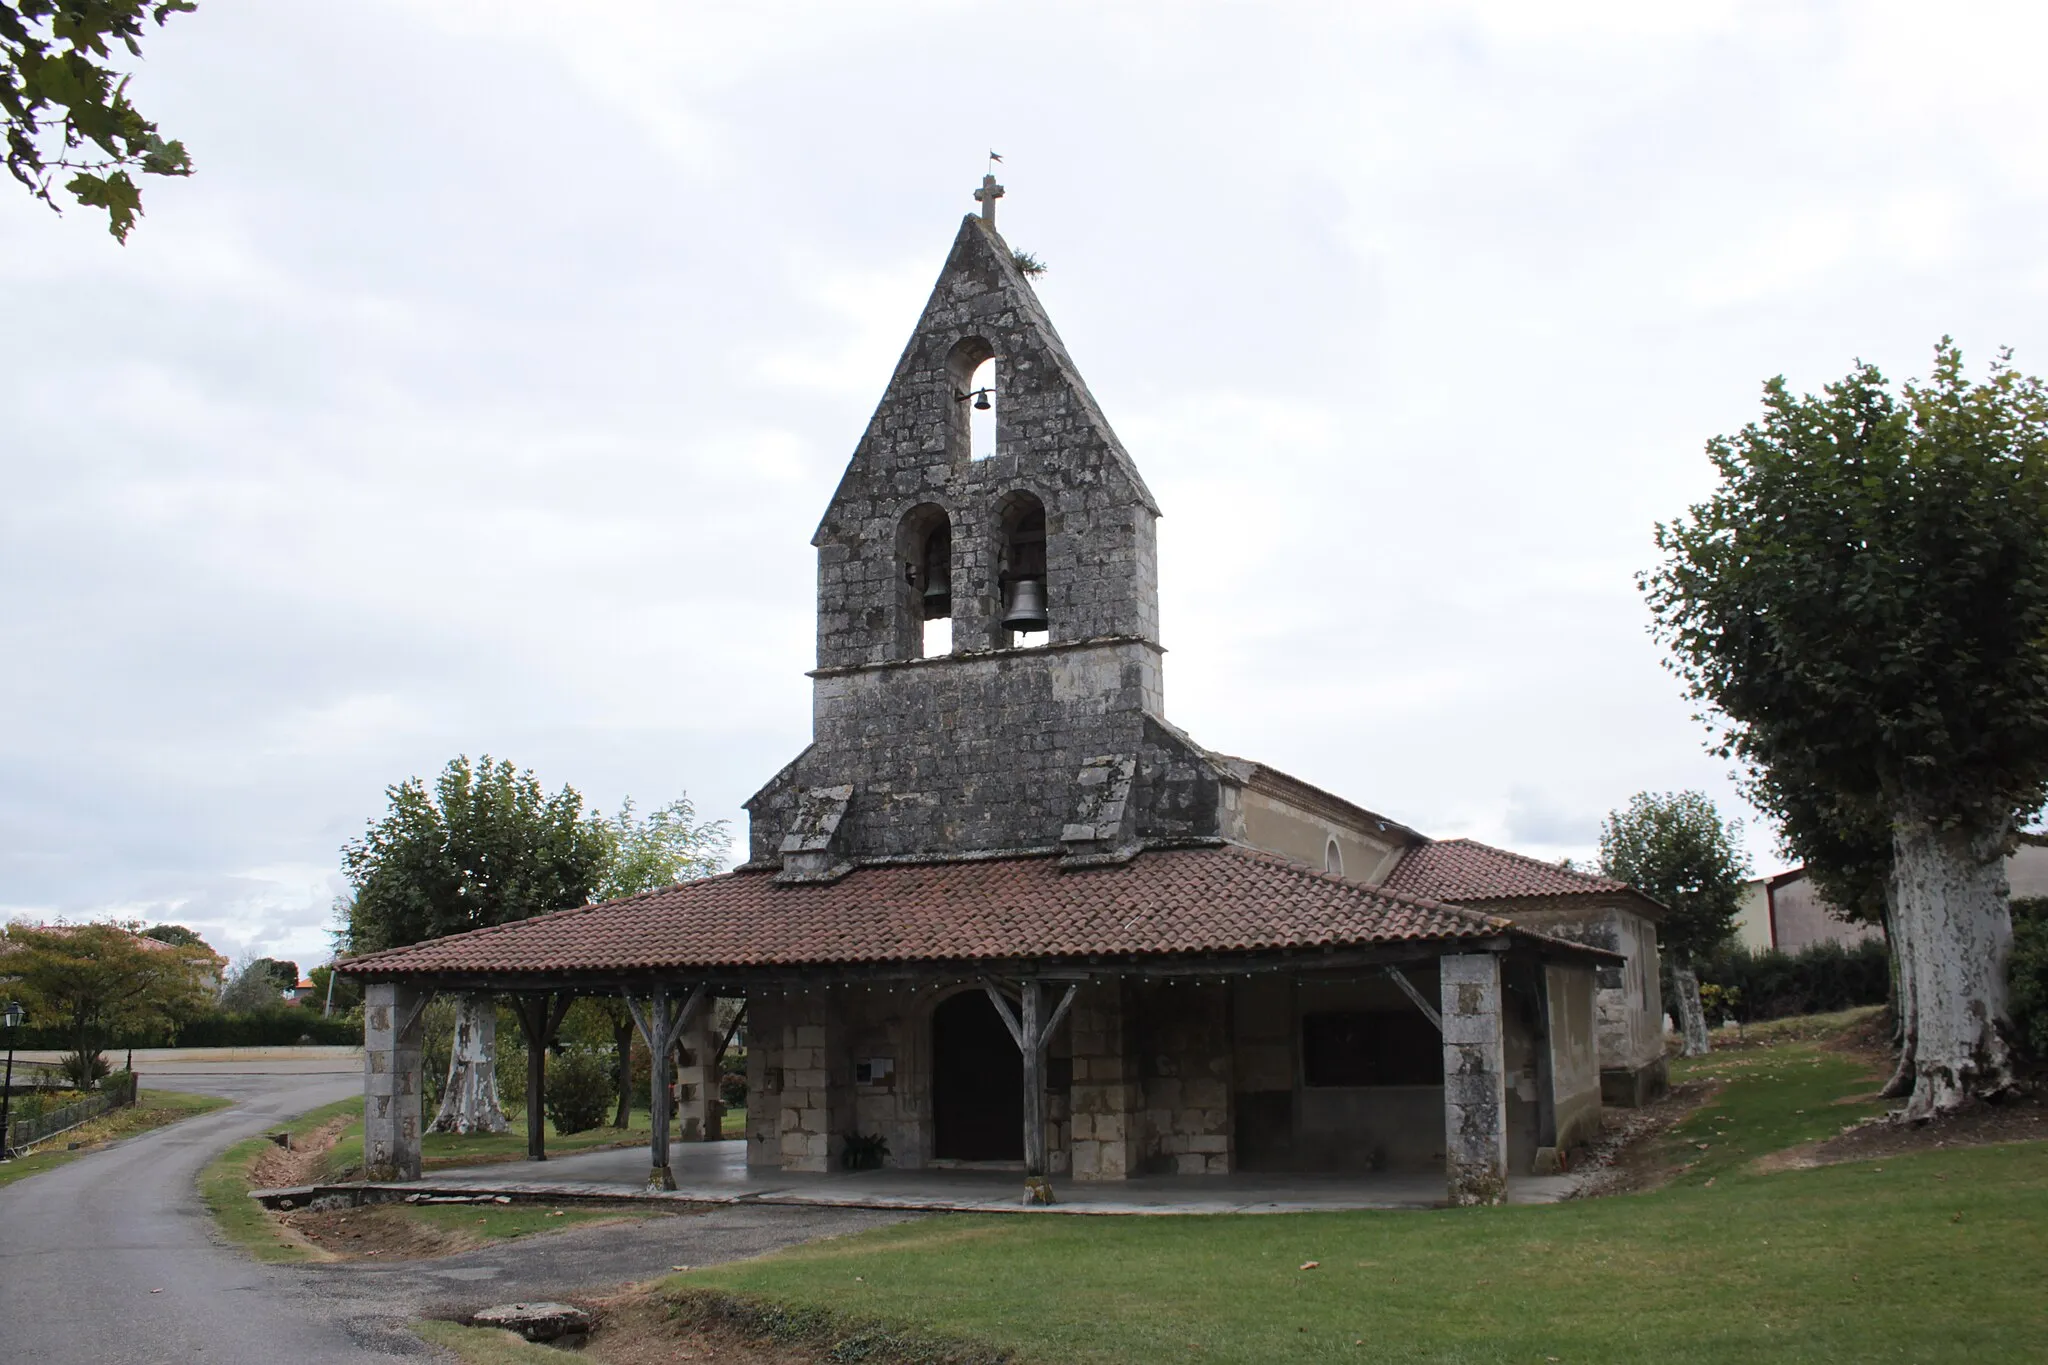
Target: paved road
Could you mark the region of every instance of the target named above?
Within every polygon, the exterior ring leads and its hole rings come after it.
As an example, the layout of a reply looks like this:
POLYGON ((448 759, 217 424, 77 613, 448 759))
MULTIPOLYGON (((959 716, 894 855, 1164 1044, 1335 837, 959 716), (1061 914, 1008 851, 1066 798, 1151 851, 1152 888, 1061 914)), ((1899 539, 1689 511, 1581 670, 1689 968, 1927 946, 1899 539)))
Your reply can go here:
POLYGON ((417 1360, 431 1352, 403 1326, 413 1316, 648 1278, 675 1264, 708 1264, 891 1221, 893 1216, 858 1211, 742 1208, 613 1228, 584 1228, 430 1262, 261 1267, 217 1242, 194 1183, 199 1170, 224 1147, 292 1115, 356 1092, 358 1073, 249 1065, 231 1071, 215 1066, 160 1066, 145 1074, 145 1084, 229 1095, 235 1106, 140 1136, 0 1191, 0 1356, 50 1365, 198 1361, 256 1365, 417 1360))

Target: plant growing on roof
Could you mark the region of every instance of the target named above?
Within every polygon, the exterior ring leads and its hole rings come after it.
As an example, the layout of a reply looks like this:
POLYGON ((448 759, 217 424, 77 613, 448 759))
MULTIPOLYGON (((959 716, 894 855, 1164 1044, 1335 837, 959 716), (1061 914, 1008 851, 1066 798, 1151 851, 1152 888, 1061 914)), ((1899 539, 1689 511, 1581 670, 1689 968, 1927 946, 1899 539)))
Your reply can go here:
POLYGON ((1982 384, 1967 379, 1958 347, 1944 337, 1926 384, 1906 383, 1899 398, 1876 368, 1862 363, 1817 397, 1794 398, 1781 378, 1766 384, 1763 419, 1707 446, 1721 481, 1713 495, 1655 533, 1664 561, 1640 580, 1670 663, 1717 728, 1714 752, 1738 758, 1782 795, 1816 792, 1825 823, 1852 837, 1882 827, 1891 837, 1890 914, 1906 1026, 1900 1071, 1913 1079, 1905 1114, 1924 1117, 2011 1088, 2006 968, 2012 938, 2003 865, 2019 813, 2038 809, 2048 788, 2048 388, 1999 357, 1982 384))
POLYGON ((1658 930, 1659 946, 1670 958, 1687 1057, 1705 1054, 1710 1046, 1696 968, 1696 957, 1711 950, 1731 933, 1749 863, 1740 846, 1740 825, 1722 821, 1712 802, 1700 792, 1667 793, 1637 793, 1623 811, 1609 812, 1600 835, 1600 865, 1602 874, 1630 884, 1667 908, 1658 930))

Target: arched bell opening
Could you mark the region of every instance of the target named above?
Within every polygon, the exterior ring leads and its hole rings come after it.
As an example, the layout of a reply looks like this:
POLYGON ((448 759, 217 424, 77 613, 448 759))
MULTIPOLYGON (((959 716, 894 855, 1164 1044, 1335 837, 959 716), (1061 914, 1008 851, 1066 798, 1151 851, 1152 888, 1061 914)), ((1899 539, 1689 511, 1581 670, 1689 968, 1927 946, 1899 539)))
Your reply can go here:
POLYGON ((1050 588, 1047 559, 1046 517, 1042 502, 1031 492, 1019 490, 1004 495, 997 508, 997 597, 1000 613, 996 631, 996 645, 1003 648, 1026 647, 1048 643, 1050 636, 1050 588))
POLYGON ((1001 366, 990 342, 978 336, 968 336, 957 342, 949 352, 946 367, 948 386, 948 451, 956 459, 982 460, 995 453, 1001 366))
POLYGON ((1342 853, 1336 841, 1332 838, 1327 840, 1324 858, 1324 869, 1326 873, 1342 876, 1344 872, 1342 853))
POLYGON ((950 520, 944 509, 934 504, 924 504, 907 511, 899 525, 897 541, 898 596, 895 658, 934 657, 952 652, 952 546, 950 520))

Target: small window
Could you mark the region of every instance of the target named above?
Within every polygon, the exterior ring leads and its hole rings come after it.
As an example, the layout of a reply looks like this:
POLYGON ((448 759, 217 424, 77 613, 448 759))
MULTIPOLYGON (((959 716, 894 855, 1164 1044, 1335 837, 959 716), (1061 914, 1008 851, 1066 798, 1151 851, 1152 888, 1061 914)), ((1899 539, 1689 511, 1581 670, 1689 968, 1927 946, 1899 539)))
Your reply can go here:
POLYGON ((1304 1082, 1309 1087, 1350 1087, 1442 1084, 1443 1058, 1441 1038, 1434 1026, 1418 1010, 1309 1013, 1302 1018, 1302 1050, 1304 1082))
POLYGON ((1341 876, 1344 871, 1341 851, 1334 838, 1327 840, 1324 858, 1324 870, 1328 873, 1341 876))

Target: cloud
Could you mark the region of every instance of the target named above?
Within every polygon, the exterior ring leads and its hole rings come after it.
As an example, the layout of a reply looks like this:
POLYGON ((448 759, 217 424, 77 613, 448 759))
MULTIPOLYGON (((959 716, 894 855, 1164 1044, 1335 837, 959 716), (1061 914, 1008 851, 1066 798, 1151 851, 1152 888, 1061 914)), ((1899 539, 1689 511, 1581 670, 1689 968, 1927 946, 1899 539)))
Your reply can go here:
POLYGON ((594 19, 535 1, 207 8, 153 35, 134 96, 196 155, 197 176, 148 189, 148 218, 122 249, 88 220, 0 194, 0 412, 0 887, 31 912, 202 917, 219 946, 316 955, 341 844, 381 808, 385 786, 466 753, 503 753, 607 807, 689 793, 744 832, 739 803, 807 741, 814 526, 907 337, 991 145, 1005 154, 1004 231, 1052 263, 1040 295, 1160 502, 1168 716, 1206 743, 1273 763, 1418 827, 1572 852, 1635 790, 1696 787, 1741 807, 1649 640, 1631 576, 1653 559, 1649 528, 1706 490, 1702 442, 1751 418, 1768 374, 1814 389, 1861 356, 1910 375, 1941 333, 2043 369, 2048 110, 2034 95, 2039 8, 1979 6, 1935 26, 1903 5, 1318 5, 1054 5, 993 43, 970 4, 800 5, 772 15, 636 0, 594 19))

